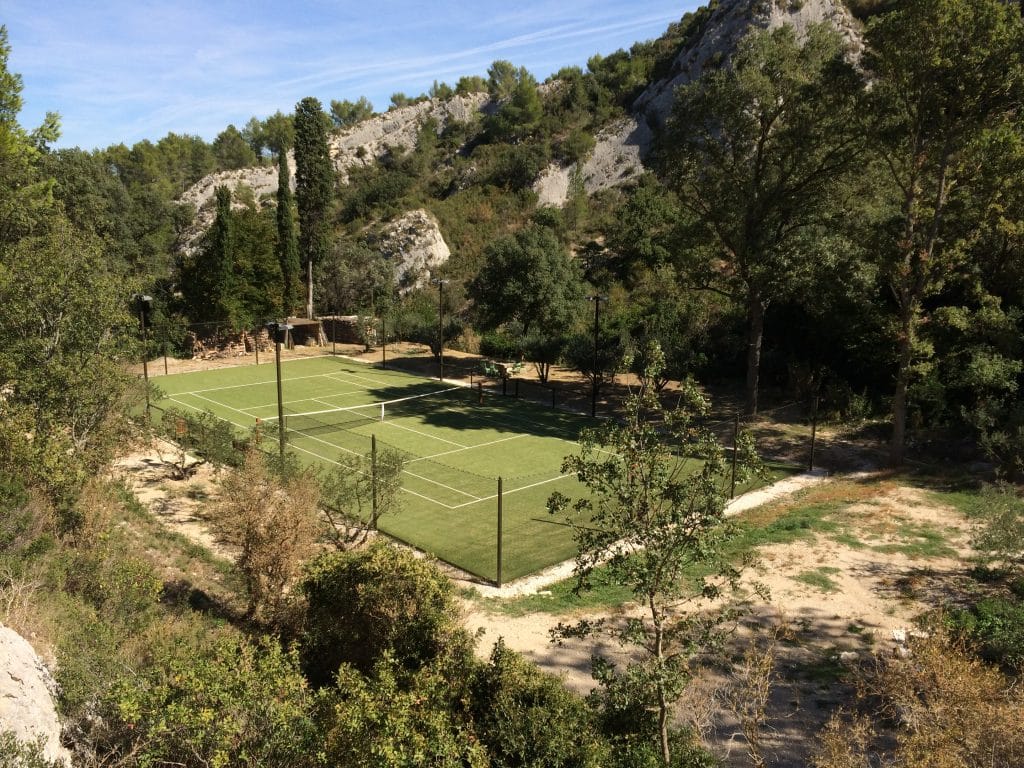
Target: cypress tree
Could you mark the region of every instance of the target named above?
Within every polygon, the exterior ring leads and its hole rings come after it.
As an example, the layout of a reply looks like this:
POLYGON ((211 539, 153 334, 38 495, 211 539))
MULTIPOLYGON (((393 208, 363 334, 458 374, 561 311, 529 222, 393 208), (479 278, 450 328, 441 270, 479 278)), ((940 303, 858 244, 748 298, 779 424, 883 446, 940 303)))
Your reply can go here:
POLYGON ((233 262, 234 249, 231 204, 232 195, 229 187, 220 186, 215 189, 216 207, 216 217, 210 230, 206 259, 208 274, 208 294, 206 298, 207 306, 211 308, 211 319, 218 322, 232 322, 232 314, 234 281, 233 262))
POLYGON ((332 198, 334 175, 328 149, 326 130, 327 121, 319 101, 313 97, 306 97, 296 105, 295 128, 296 199, 299 221, 298 245, 307 281, 306 304, 307 317, 313 317, 312 296, 312 272, 314 265, 326 258, 329 246, 329 234, 328 213, 332 198))
POLYGON ((279 177, 277 195, 277 253, 282 275, 282 303, 285 314, 290 315, 295 312, 301 302, 300 283, 300 263, 293 216, 293 200, 290 188, 290 175, 286 153, 282 152, 278 155, 279 165, 279 177))

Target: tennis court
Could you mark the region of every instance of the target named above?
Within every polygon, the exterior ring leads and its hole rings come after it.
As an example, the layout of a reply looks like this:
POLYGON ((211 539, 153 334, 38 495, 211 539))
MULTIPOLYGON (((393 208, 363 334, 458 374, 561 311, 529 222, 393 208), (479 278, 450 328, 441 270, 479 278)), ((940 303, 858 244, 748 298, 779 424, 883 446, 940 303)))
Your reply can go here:
MULTIPOLYGON (((577 451, 577 437, 589 419, 510 397, 492 395, 398 371, 374 368, 338 357, 325 356, 282 362, 282 394, 288 450, 304 463, 324 467, 335 465, 342 454, 367 454, 374 435, 379 449, 392 448, 401 452, 406 462, 402 479, 402 512, 380 520, 383 531, 487 580, 497 576, 497 530, 498 476, 502 478, 503 547, 502 574, 504 581, 531 573, 576 554, 570 528, 546 511, 546 499, 555 489, 571 496, 583 492, 574 477, 560 474, 563 456, 577 451)), ((266 442, 275 446, 278 433, 277 382, 274 363, 161 377, 156 383, 164 396, 158 406, 196 412, 209 411, 246 433, 259 423, 266 442)))

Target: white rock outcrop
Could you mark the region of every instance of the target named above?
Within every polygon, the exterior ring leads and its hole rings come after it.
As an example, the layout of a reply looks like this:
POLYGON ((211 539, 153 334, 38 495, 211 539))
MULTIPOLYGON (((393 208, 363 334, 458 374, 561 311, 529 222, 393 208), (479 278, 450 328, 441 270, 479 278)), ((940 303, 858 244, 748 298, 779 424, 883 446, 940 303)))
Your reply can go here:
POLYGON ((661 127, 670 115, 676 88, 696 80, 707 68, 727 65, 742 38, 755 29, 775 29, 787 24, 793 27, 800 38, 811 24, 829 23, 841 32, 854 57, 858 56, 863 47, 859 26, 841 0, 724 0, 717 7, 694 40, 680 51, 673 63, 669 76, 650 85, 633 103, 633 112, 647 120, 652 127, 661 127))
MULTIPOLYGON (((674 61, 669 76, 651 84, 634 102, 631 116, 597 134, 595 150, 583 166, 584 188, 588 194, 629 182, 644 171, 643 162, 649 153, 654 131, 663 127, 671 112, 675 89, 700 77, 707 68, 727 65, 740 40, 754 28, 773 29, 788 24, 794 27, 798 36, 804 35, 810 24, 830 23, 840 31, 854 56, 858 56, 863 47, 858 25, 840 0, 722 0, 695 39, 681 50, 674 61)), ((573 166, 550 165, 533 185, 541 204, 560 206, 566 202, 573 166)))
POLYGON ((385 228, 377 245, 381 252, 392 262, 396 281, 401 291, 405 292, 424 285, 433 271, 448 261, 451 252, 440 231, 437 220, 428 211, 420 209, 406 213, 385 228))
POLYGON ((42 738, 43 754, 50 761, 63 761, 70 766, 70 754, 61 744, 60 737, 61 729, 52 697, 55 685, 47 668, 28 642, 10 628, 0 625, 0 731, 11 731, 19 741, 32 742, 42 738))
MULTIPOLYGON (((487 107, 490 99, 485 92, 465 95, 457 95, 445 100, 431 99, 371 117, 328 137, 329 152, 343 184, 347 181, 347 173, 350 168, 369 165, 386 154, 389 148, 414 149, 420 128, 427 120, 435 120, 438 135, 453 122, 468 122, 477 118, 487 107)), ((209 174, 183 193, 178 201, 190 204, 200 211, 213 197, 216 186, 226 186, 234 190, 243 185, 250 187, 257 196, 276 193, 279 175, 275 164, 209 174)), ((289 150, 288 157, 293 190, 295 172, 294 153, 289 150)))

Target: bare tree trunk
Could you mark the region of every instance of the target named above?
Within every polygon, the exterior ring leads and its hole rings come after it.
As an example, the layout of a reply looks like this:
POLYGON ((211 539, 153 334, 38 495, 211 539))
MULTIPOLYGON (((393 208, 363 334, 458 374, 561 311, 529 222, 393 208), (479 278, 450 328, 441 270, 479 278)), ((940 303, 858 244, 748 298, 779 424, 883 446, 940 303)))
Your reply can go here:
MULTIPOLYGON (((657 686, 657 690, 659 713, 659 726, 660 744, 663 762, 666 766, 670 765, 671 757, 669 738, 669 706, 663 680, 659 679, 657 686)), ((655 643, 654 648, 655 656, 659 664, 663 663, 664 655, 664 635, 662 625, 662 618, 653 596, 648 596, 649 604, 655 631, 655 643)))
POLYGON ((759 372, 765 313, 765 306, 759 295, 752 291, 748 296, 747 309, 748 331, 748 341, 746 371, 745 411, 749 415, 756 415, 758 407, 759 372))
POLYGON ((914 314, 913 307, 909 305, 901 308, 900 327, 897 341, 898 367, 893 402, 893 429, 890 448, 890 463, 894 466, 901 466, 905 456, 906 423, 907 411, 907 399, 914 342, 914 314))

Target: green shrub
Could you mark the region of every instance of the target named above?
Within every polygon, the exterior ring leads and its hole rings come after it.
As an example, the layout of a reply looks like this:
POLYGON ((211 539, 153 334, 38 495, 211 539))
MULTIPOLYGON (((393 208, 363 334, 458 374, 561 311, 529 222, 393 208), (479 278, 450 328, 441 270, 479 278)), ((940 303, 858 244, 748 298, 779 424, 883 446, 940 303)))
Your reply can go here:
POLYGON ((327 764, 355 768, 418 768, 423 765, 438 768, 484 768, 489 765, 486 753, 469 728, 458 705, 459 680, 428 666, 411 675, 386 653, 366 677, 350 665, 342 665, 337 676, 338 687, 323 692, 325 706, 322 717, 325 731, 324 748, 327 764))
POLYGON ((401 668, 415 671, 454 650, 469 653, 469 640, 459 625, 450 582, 430 562, 415 557, 412 553, 383 544, 377 544, 364 551, 324 553, 309 566, 302 588, 308 603, 305 631, 302 643, 303 667, 315 685, 328 685, 342 664, 347 663, 366 675, 388 653, 401 668))
POLYGON ((0 730, 0 768, 57 768, 64 764, 60 762, 52 762, 46 759, 43 752, 43 742, 41 738, 34 742, 25 742, 18 740, 12 732, 0 730))
POLYGON ((978 603, 969 609, 955 612, 947 619, 952 630, 977 648, 982 658, 1010 670, 1024 670, 1024 603, 1002 598, 989 598, 978 603))
POLYGON ((319 741, 312 717, 312 697, 298 668, 297 656, 282 651, 272 639, 255 642, 224 636, 197 650, 184 643, 181 647, 160 647, 151 662, 135 675, 123 677, 103 701, 100 749, 122 758, 132 755, 132 765, 178 765, 187 768, 221 768, 225 766, 273 766, 299 768, 316 764, 319 741))
POLYGON ((476 733, 489 751, 493 768, 544 767, 580 768, 606 765, 608 757, 608 746, 598 734, 591 715, 584 701, 567 690, 559 679, 541 672, 536 667, 508 649, 500 641, 495 646, 488 665, 480 667, 471 683, 473 718, 476 733))

